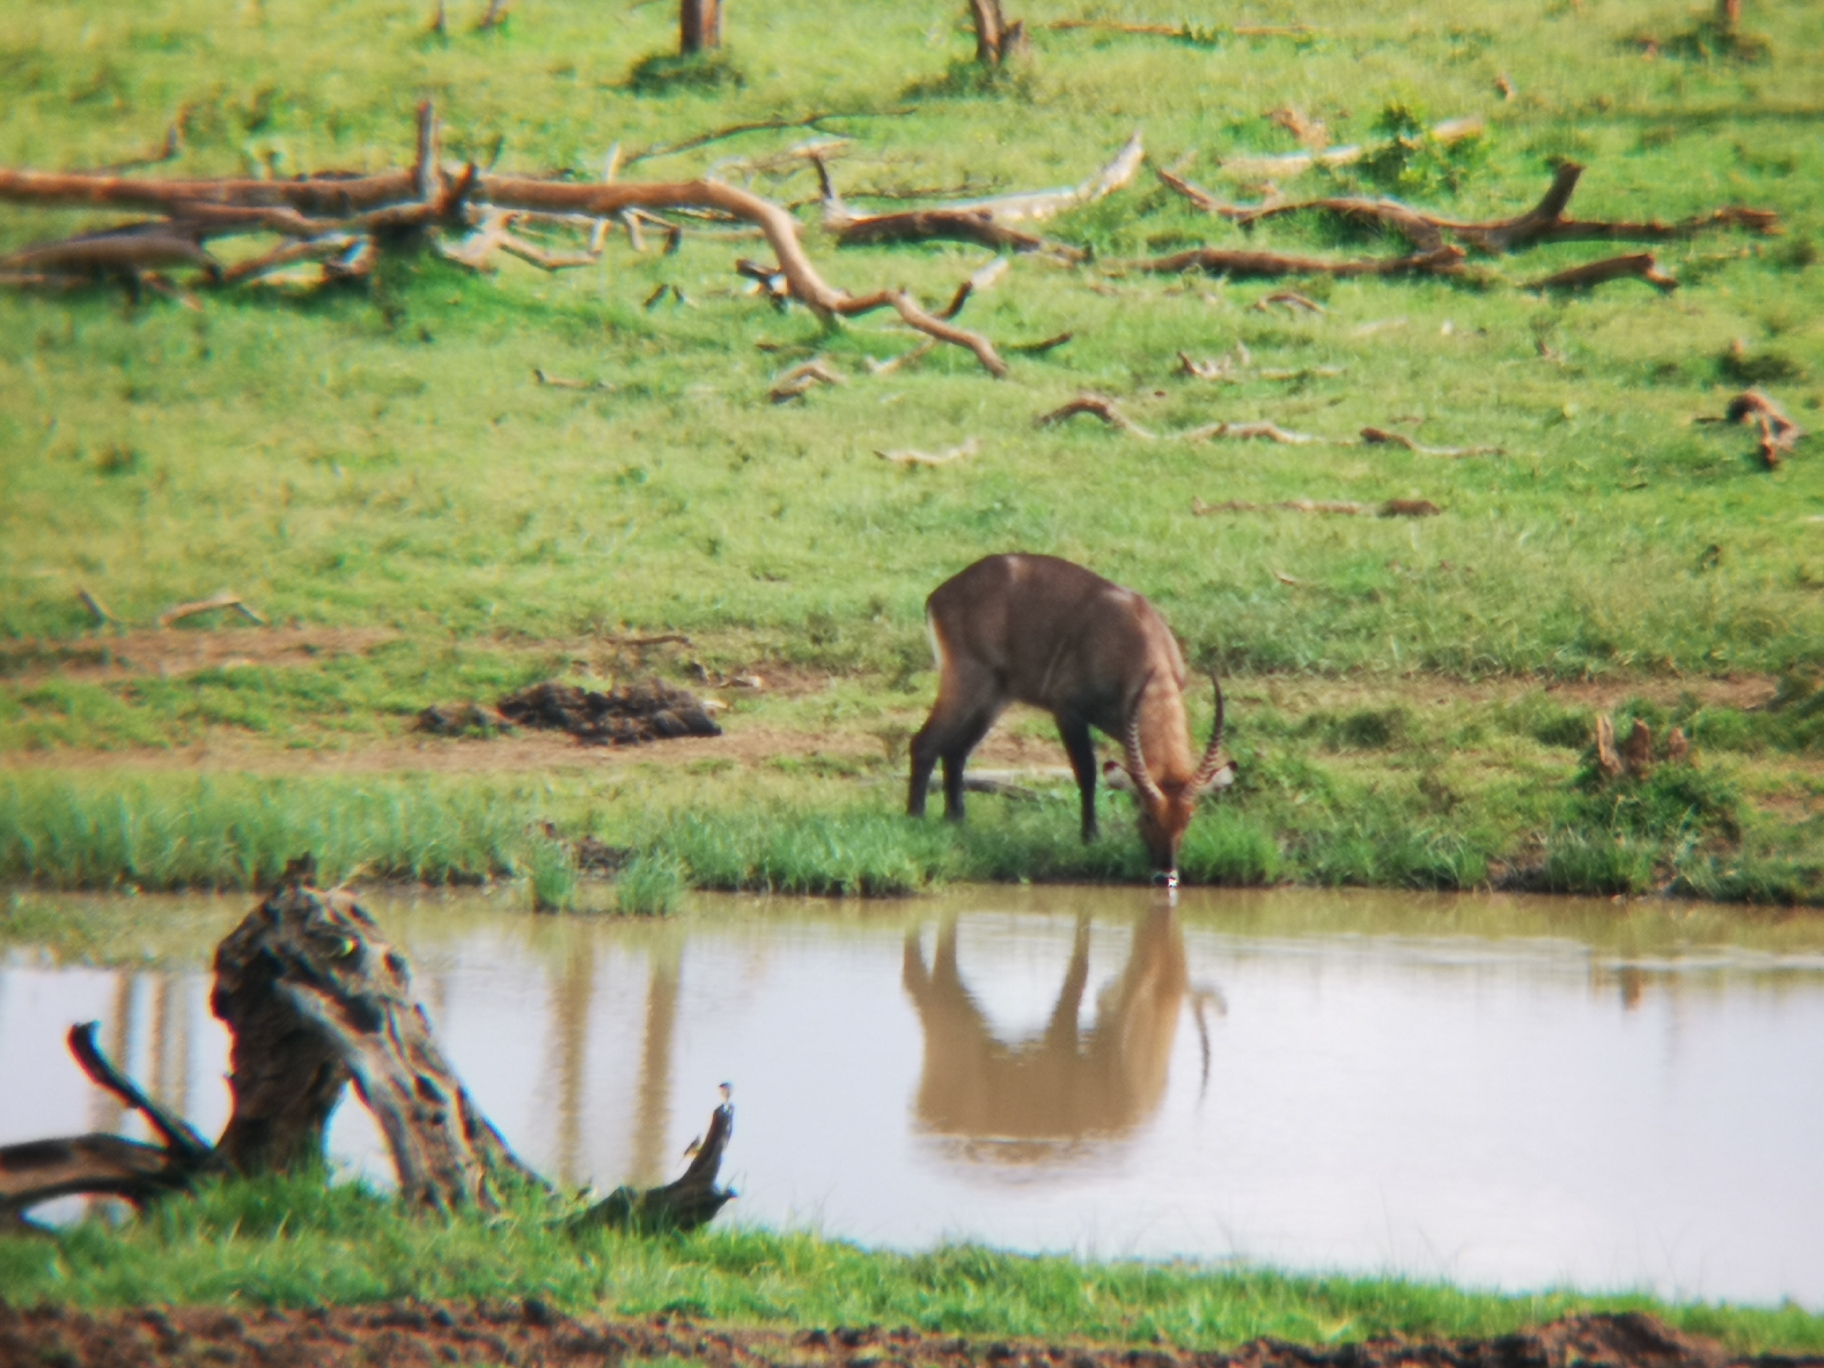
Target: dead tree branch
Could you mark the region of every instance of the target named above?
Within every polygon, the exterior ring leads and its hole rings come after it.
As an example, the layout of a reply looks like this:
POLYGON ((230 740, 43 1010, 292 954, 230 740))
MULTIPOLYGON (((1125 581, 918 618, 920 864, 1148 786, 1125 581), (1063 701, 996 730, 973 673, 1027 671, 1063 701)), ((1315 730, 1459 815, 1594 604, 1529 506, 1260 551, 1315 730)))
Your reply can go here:
POLYGON ((876 450, 876 456, 891 463, 906 465, 939 466, 972 456, 978 452, 980 446, 979 439, 971 437, 955 447, 947 448, 935 453, 928 453, 912 449, 889 451, 876 450))
POLYGON ((1502 448, 1485 446, 1444 447, 1422 445, 1407 435, 1395 431, 1370 426, 1362 428, 1360 436, 1363 443, 1371 445, 1380 444, 1397 445, 1418 454, 1455 458, 1506 454, 1502 448))
POLYGON ((267 626, 265 619, 244 603, 240 597, 230 591, 224 591, 207 599, 180 604, 160 615, 158 625, 164 629, 185 618, 210 611, 232 609, 256 625, 267 626))
POLYGON ((1052 426, 1079 415, 1093 416, 1110 426, 1144 440, 1154 440, 1156 435, 1140 427, 1119 410, 1111 399, 1101 396, 1086 394, 1079 396, 1056 409, 1037 416, 1034 420, 1035 425, 1041 427, 1052 426))
POLYGON ((812 360, 791 368, 779 377, 769 391, 768 397, 775 405, 802 397, 818 384, 837 386, 846 383, 845 377, 820 360, 812 360))
POLYGON ((1794 422, 1772 398, 1758 389, 1748 389, 1732 399, 1721 421, 1754 426, 1758 430, 1757 453, 1768 470, 1777 468, 1785 456, 1793 454, 1799 441, 1809 434, 1794 422))
POLYGON ((671 1184, 641 1192, 625 1185, 575 1219, 571 1227, 579 1231, 602 1225, 645 1233, 688 1232, 710 1221, 736 1193, 716 1185, 723 1153, 732 1135, 733 1119, 730 1084, 721 1085, 723 1101, 713 1112, 708 1133, 691 1147, 692 1160, 685 1173, 671 1184))
POLYGON ((1432 251, 1416 252, 1402 257, 1338 261, 1268 252, 1203 247, 1155 258, 1113 263, 1119 268, 1162 274, 1179 274, 1193 269, 1211 275, 1241 279, 1317 275, 1345 278, 1365 276, 1392 276, 1408 274, 1457 274, 1466 256, 1459 247, 1443 246, 1432 251))
POLYGON ((1350 516, 1403 517, 1423 517, 1439 515, 1443 510, 1428 500, 1405 499, 1391 499, 1376 504, 1347 501, 1296 500, 1261 503, 1233 500, 1218 504, 1207 504, 1195 496, 1192 501, 1193 516, 1208 516, 1219 513, 1235 512, 1283 511, 1350 516))
POLYGON ((983 66, 996 67, 1005 65, 1010 58, 1026 55, 1030 50, 1029 36, 1022 21, 1008 21, 1005 17, 999 0, 971 0, 971 15, 977 42, 976 61, 983 66))
MULTIPOLYGON (((506 1183, 544 1184, 514 1156, 448 1065, 411 985, 408 962, 348 894, 312 888, 314 861, 294 860, 275 890, 216 948, 211 1008, 231 1031, 231 1118, 214 1147, 140 1090, 94 1044, 95 1023, 72 1027, 68 1048, 93 1081, 145 1115, 164 1143, 150 1146, 105 1133, 0 1146, 0 1224, 16 1224, 30 1206, 71 1193, 114 1195, 138 1203, 188 1187, 202 1173, 224 1171, 246 1174, 320 1164, 327 1120, 350 1081, 373 1114, 392 1154, 403 1200, 419 1209, 494 1208, 506 1183)), ((713 1186, 733 1120, 726 1096, 695 1161, 680 1181, 649 1193, 617 1193, 640 1228, 689 1228, 708 1220, 733 1194, 713 1186)))
POLYGON ((1525 288, 1544 291, 1585 289, 1617 279, 1639 278, 1663 293, 1670 293, 1678 288, 1677 280, 1659 270, 1652 253, 1636 253, 1607 259, 1568 269, 1529 283, 1525 288))

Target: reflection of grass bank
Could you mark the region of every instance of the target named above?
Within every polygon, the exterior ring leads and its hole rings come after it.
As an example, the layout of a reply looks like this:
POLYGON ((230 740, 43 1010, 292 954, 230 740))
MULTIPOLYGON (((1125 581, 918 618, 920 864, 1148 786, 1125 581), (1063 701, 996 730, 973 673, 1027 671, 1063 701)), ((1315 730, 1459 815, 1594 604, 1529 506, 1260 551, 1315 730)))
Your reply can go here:
POLYGON ((1824 1351, 1824 1320, 1790 1305, 1774 1310, 1662 1305, 1641 1296, 1587 1297, 1566 1293, 1506 1297, 1393 1280, 1297 1276, 1246 1267, 1217 1269, 1022 1257, 966 1246, 910 1255, 871 1251, 814 1236, 724 1227, 686 1238, 644 1241, 602 1233, 578 1239, 554 1230, 549 1210, 529 1199, 500 1219, 410 1220, 363 1190, 303 1180, 229 1184, 158 1208, 148 1219, 115 1230, 90 1222, 58 1240, 0 1238, 0 1283, 18 1305, 47 1299, 87 1306, 241 1303, 282 1305, 535 1296, 581 1314, 648 1315, 663 1312, 742 1323, 802 1326, 909 1325, 928 1331, 1149 1343, 1157 1336, 1183 1348, 1226 1348, 1263 1335, 1310 1343, 1363 1339, 1373 1335, 1493 1335, 1586 1309, 1644 1309, 1687 1331, 1719 1337, 1734 1351, 1824 1351))
MULTIPOLYGON (((1077 840, 1073 787, 1043 788, 1035 802, 975 796, 966 826, 908 821, 897 812, 898 785, 782 774, 731 784, 712 776, 626 771, 546 780, 442 777, 306 778, 16 774, 0 779, 0 881, 54 888, 252 888, 276 875, 294 855, 314 852, 324 879, 401 879, 433 884, 528 877, 534 904, 552 909, 609 906, 640 914, 669 910, 683 887, 879 897, 906 894, 948 882, 1145 882, 1147 871, 1125 798, 1104 794, 1103 839, 1086 847, 1077 840), (613 897, 592 894, 564 849, 544 834, 547 821, 561 837, 589 835, 632 854, 613 897)), ((1667 765, 1644 783, 1543 782, 1520 771, 1491 780, 1427 763, 1365 767, 1265 755, 1244 756, 1243 783, 1193 824, 1181 857, 1186 882, 1249 886, 1281 883, 1455 889, 1501 884, 1571 893, 1673 891, 1734 902, 1824 902, 1824 870, 1810 820, 1780 821, 1747 805, 1721 770, 1667 765)))

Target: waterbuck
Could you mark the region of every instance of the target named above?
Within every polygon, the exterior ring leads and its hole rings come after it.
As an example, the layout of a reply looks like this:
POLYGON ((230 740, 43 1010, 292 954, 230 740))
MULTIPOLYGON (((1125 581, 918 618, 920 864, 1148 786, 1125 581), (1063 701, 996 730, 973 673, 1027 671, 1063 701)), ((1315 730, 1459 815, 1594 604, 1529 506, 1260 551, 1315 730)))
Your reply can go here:
POLYGON ((933 767, 943 760, 946 818, 959 822, 964 814, 964 768, 967 758, 1008 703, 1018 700, 1053 714, 1080 790, 1083 840, 1096 838, 1096 756, 1089 732, 1092 725, 1123 744, 1124 761, 1105 766, 1110 784, 1134 792, 1141 834, 1154 871, 1175 887, 1179 847, 1201 794, 1232 784, 1236 768, 1223 751, 1223 699, 1215 678, 1215 718, 1211 738, 1200 760, 1194 759, 1188 743, 1182 654, 1172 632, 1145 598, 1069 561, 1046 555, 1015 553, 985 557, 939 586, 927 599, 927 623, 939 672, 939 693, 929 717, 912 741, 908 814, 922 817, 933 767))

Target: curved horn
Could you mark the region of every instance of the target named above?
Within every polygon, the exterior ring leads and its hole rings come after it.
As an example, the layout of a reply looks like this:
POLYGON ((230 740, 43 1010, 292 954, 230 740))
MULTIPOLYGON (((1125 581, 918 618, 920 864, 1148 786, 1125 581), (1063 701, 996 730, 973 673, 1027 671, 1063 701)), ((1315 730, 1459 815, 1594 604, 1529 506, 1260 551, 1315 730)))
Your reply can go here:
POLYGON ((1156 805, 1164 801, 1164 795, 1147 770, 1139 739, 1139 717, 1142 700, 1153 676, 1150 670, 1134 696, 1123 740, 1125 753, 1124 766, 1136 789, 1149 805, 1156 805))
POLYGON ((1224 726, 1224 700, 1218 679, 1212 671, 1211 679, 1215 695, 1215 713, 1211 737, 1198 768, 1191 782, 1191 792, 1199 791, 1214 777, 1222 762, 1222 745, 1224 726))

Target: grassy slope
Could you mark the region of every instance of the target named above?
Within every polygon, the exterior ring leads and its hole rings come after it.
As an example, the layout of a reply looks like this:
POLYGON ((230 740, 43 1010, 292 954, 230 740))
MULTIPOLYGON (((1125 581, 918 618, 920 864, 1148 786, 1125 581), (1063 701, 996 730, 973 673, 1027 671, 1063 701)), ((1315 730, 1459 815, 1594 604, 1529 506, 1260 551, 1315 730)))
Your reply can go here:
POLYGON ((973 1247, 949 1247, 916 1256, 866 1251, 811 1234, 723 1228, 684 1239, 574 1238, 551 1229, 551 1213, 534 1201, 520 1202, 502 1219, 408 1220, 356 1189, 296 1180, 219 1186, 118 1233, 87 1223, 57 1242, 0 1237, 0 1286, 22 1304, 45 1298, 91 1306, 221 1302, 291 1305, 391 1299, 539 1296, 573 1311, 632 1315, 665 1312, 750 1323, 912 1325, 931 1331, 1147 1343, 1157 1335, 1182 1347, 1222 1348, 1264 1335, 1305 1342, 1352 1340, 1377 1335, 1492 1335, 1587 1309, 1644 1309, 1690 1331, 1717 1337, 1739 1352, 1817 1353, 1824 1348, 1824 1319, 1796 1308, 1670 1307, 1640 1296, 1589 1296, 1566 1292, 1503 1296, 1383 1279, 1296 1277, 1262 1269, 1077 1262, 1062 1258, 1026 1258, 973 1247))
MULTIPOLYGON (((423 702, 493 693, 590 654, 589 637, 622 624, 691 630, 711 666, 787 661, 856 675, 810 700, 767 700, 736 717, 804 731, 902 732, 930 688, 918 605, 932 584, 979 553, 1015 545, 1073 555, 1151 594, 1198 657, 1241 673, 1234 727, 1258 777, 1239 820, 1277 843, 1272 872, 1251 838, 1202 873, 1455 883, 1569 840, 1574 887, 1642 887, 1681 868, 1684 827, 1658 818, 1645 856, 1566 790, 1580 737, 1542 693, 1500 707, 1414 708, 1410 677, 1812 673, 1824 641, 1819 473, 1808 447, 1777 473, 1756 470, 1745 433, 1686 422, 1723 404, 1727 346, 1795 377, 1772 386, 1802 420, 1821 399, 1820 148, 1809 132, 1824 17, 1798 2, 1750 5, 1748 23, 1772 42, 1766 63, 1641 58, 1629 36, 1690 28, 1682 6, 1258 6, 1236 20, 1310 22, 1316 39, 1231 41, 1214 49, 1156 39, 1040 30, 1034 66, 988 93, 970 80, 951 7, 789 5, 731 16, 742 87, 637 95, 625 74, 670 39, 662 5, 607 22, 586 6, 530 5, 498 33, 427 38, 419 7, 366 1, 339 6, 41 5, 0 16, 0 162, 81 167, 129 157, 188 106, 186 153, 159 175, 384 166, 404 156, 413 101, 436 97, 456 153, 528 170, 595 167, 611 139, 630 152, 738 121, 843 110, 822 129, 854 139, 836 173, 848 193, 912 186, 1020 187, 1078 179, 1139 125, 1160 163, 1197 150, 1195 174, 1220 187, 1218 157, 1292 146, 1263 113, 1286 103, 1326 119, 1336 140, 1367 137, 1390 102, 1490 117, 1488 146, 1454 191, 1417 166, 1410 196, 1468 218, 1511 212, 1535 199, 1558 155, 1588 162, 1578 214, 1670 218, 1737 201, 1778 208, 1785 238, 1706 237, 1659 252, 1687 287, 1668 299, 1625 281, 1576 301, 1410 280, 1314 284, 1329 312, 1295 320, 1250 309, 1272 286, 1129 278, 1098 294, 1093 276, 1023 259, 965 318, 1003 343, 1075 330, 1076 341, 994 383, 959 352, 778 408, 763 401, 770 374, 816 350, 853 375, 911 340, 878 317, 831 336, 734 290, 731 246, 690 241, 678 257, 634 256, 617 240, 601 267, 550 278, 514 262, 482 279, 431 260, 395 263, 375 291, 296 302, 248 294, 124 311, 113 294, 0 299, 0 633, 95 650, 72 590, 84 583, 132 621, 228 583, 280 621, 400 628, 401 640, 352 658, 102 682, 60 677, 37 648, 12 652, 0 691, 0 749, 163 747, 228 733, 283 746, 357 746, 396 735, 423 702), (1392 423, 1435 443, 1502 444, 1508 457, 1451 462, 1386 448, 1145 445, 1087 424, 1035 431, 1030 416, 1086 386, 1113 393, 1150 428, 1263 416, 1333 437, 1392 423), (1423 523, 1269 514, 1193 519, 1190 499, 1378 498, 1429 496, 1447 512, 1423 523), (1172 377, 1178 349, 1213 356, 1240 340, 1262 365, 1342 365, 1343 377, 1222 387, 1172 377), (1271 681, 1286 674, 1368 680, 1368 704, 1282 704, 1271 681), (977 458, 937 472, 884 466, 876 447, 946 445, 971 435, 977 458), (534 387, 533 366, 614 386, 585 394, 534 387), (639 304, 669 280, 692 306, 639 304)), ((1819 882, 1815 711, 1800 684, 1777 715, 1687 704, 1657 713, 1697 732, 1709 787, 1744 793, 1750 878, 1713 821, 1705 888, 1810 898, 1819 882)), ((754 789, 872 828, 889 799, 743 773, 741 786, 659 776, 594 787, 557 816, 636 840, 643 809, 722 806, 754 789)), ((1107 257, 1241 238, 1147 180, 1056 227, 1107 257)), ((938 872, 1122 873, 1131 862, 1020 838, 985 860, 900 833, 883 863, 938 872)), ((986 255, 953 246, 835 254, 813 233, 810 246, 839 283, 906 280, 936 300, 986 255)), ((54 831, 33 779, 8 782, 7 872, 64 876, 32 855, 54 831)), ((755 134, 632 165, 625 175, 681 177, 798 141, 801 130, 755 134)), ((0 244, 21 244, 93 218, 5 209, 0 244)), ((1606 252, 1583 244, 1493 264, 1511 282, 1606 252)), ((1256 240, 1297 248, 1339 246, 1334 227, 1276 222, 1256 240)), ((1308 176, 1288 190, 1384 189, 1370 180, 1308 176)), ((789 200, 812 193, 803 175, 756 184, 789 200)), ((76 784, 105 806, 123 783, 98 774, 76 784)), ((348 805, 333 785, 302 805, 348 805)), ((1031 20, 1078 12, 1043 0, 1031 20)))

